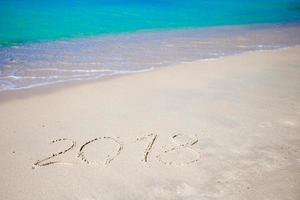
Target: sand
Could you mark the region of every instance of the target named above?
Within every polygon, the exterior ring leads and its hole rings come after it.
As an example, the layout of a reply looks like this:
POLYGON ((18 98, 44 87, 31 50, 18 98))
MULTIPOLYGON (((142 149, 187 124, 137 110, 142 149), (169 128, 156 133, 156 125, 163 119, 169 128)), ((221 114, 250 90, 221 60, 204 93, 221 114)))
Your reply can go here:
POLYGON ((209 60, 183 64, 147 73, 137 74, 79 84, 48 87, 0 94, 0 181, 0 199, 6 200, 59 199, 85 200, 168 199, 208 200, 212 199, 233 200, 250 199, 295 200, 300 199, 300 46, 284 50, 257 52, 250 52, 215 60, 209 60))

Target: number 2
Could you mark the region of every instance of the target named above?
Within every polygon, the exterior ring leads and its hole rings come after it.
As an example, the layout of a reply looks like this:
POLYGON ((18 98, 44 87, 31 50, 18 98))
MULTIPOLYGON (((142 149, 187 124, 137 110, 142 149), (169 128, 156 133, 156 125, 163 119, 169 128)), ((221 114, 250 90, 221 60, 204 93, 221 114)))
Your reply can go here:
POLYGON ((73 163, 68 163, 60 161, 48 161, 51 159, 60 155, 62 155, 66 153, 72 149, 76 146, 76 142, 72 140, 65 138, 61 138, 63 139, 58 139, 51 141, 50 145, 51 144, 52 144, 65 141, 70 141, 71 143, 71 145, 67 148, 64 150, 57 153, 53 153, 52 155, 40 160, 37 160, 33 165, 32 167, 34 170, 36 166, 40 167, 49 165, 54 164, 64 164, 68 165, 73 163), (46 162, 47 161, 49 162, 46 162))

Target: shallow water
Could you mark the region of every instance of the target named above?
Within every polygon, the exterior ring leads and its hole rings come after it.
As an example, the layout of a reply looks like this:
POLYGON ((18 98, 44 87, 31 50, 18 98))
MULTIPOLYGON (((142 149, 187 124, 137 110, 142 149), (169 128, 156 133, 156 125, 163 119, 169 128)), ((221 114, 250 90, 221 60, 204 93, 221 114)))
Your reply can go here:
POLYGON ((74 80, 80 80, 93 79, 115 75, 126 74, 148 71, 162 67, 180 63, 204 59, 217 58, 228 55, 249 51, 284 48, 300 44, 300 24, 294 24, 276 25, 271 25, 231 26, 165 31, 145 32, 123 34, 115 36, 97 37, 30 44, 26 44, 3 48, 0 49, 0 91, 28 88, 43 85, 74 80))

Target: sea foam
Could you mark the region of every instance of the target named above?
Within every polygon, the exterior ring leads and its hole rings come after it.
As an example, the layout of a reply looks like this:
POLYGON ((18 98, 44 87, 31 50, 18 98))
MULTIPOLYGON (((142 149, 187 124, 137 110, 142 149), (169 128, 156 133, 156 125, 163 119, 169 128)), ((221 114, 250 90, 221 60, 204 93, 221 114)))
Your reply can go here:
POLYGON ((252 51, 284 48, 300 44, 300 24, 268 25, 230 26, 191 29, 187 29, 168 31, 150 31, 146 32, 122 34, 113 36, 85 38, 41 43, 27 44, 4 48, 0 48, 0 91, 13 90, 64 82, 68 81, 94 79, 123 74, 138 73, 149 71, 163 67, 181 63, 204 59, 213 59, 248 51, 252 51))

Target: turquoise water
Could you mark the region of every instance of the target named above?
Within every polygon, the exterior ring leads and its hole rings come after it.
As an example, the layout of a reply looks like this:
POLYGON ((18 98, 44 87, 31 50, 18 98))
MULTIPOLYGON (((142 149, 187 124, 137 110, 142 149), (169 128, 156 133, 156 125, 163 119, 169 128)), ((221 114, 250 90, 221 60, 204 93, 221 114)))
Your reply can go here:
POLYGON ((300 0, 76 0, 0 0, 0 46, 9 46, 18 44, 80 37, 128 32, 157 29, 174 29, 192 27, 201 27, 223 25, 236 25, 258 23, 271 23, 294 22, 300 20, 300 0))
POLYGON ((69 81, 95 79, 110 76, 143 72, 181 63, 204 59, 213 59, 248 51, 284 48, 300 44, 300 0, 50 0, 0 0, 0 91, 16 90, 69 81))

